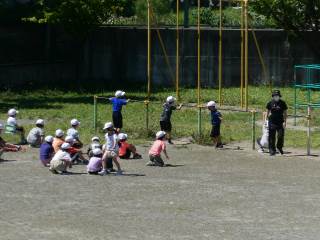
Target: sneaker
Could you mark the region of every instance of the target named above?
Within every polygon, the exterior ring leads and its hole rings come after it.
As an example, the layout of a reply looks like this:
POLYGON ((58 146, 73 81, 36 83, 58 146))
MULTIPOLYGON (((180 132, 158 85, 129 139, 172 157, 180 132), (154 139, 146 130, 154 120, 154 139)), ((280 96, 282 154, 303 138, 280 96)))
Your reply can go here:
POLYGON ((123 171, 122 170, 118 170, 115 175, 118 176, 119 176, 123 175, 123 171))
POLYGON ((63 171, 62 170, 61 175, 70 175, 72 173, 67 171, 63 171))
POLYGON ((168 141, 168 143, 173 145, 174 144, 170 138, 168 141))
POLYGON ((275 156, 276 154, 276 152, 275 151, 271 151, 270 154, 270 156, 275 156))
POLYGON ((224 146, 220 143, 221 144, 217 144, 216 147, 218 149, 224 148, 222 147, 224 146))
POLYGON ((58 174, 58 172, 56 170, 49 168, 49 171, 54 174, 58 174))
POLYGON ((133 159, 142 159, 142 156, 139 154, 135 154, 133 157, 133 159))
POLYGON ((101 176, 104 176, 108 174, 109 172, 107 170, 103 170, 97 173, 101 176))
POLYGON ((155 163, 151 161, 150 161, 145 165, 148 166, 155 166, 155 163))
POLYGON ((284 153, 282 148, 278 148, 279 151, 282 156, 284 153))
POLYGON ((116 170, 112 168, 108 168, 107 171, 110 172, 116 172, 116 170))

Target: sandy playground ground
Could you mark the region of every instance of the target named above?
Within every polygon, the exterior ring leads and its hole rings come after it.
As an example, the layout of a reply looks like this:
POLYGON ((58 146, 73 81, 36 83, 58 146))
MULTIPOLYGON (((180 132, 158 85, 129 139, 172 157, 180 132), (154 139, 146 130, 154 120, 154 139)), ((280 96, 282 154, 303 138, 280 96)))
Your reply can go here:
POLYGON ((250 150, 239 150, 233 146, 223 150, 216 150, 210 147, 189 145, 185 146, 169 146, 172 167, 158 168, 146 167, 148 146, 140 146, 139 150, 144 156, 144 160, 121 161, 126 176, 88 176, 85 172, 85 166, 74 166, 72 175, 53 175, 39 164, 37 150, 31 149, 26 154, 10 153, 5 155, 5 161, 0 162, 0 240, 47 240, 67 239, 71 240, 104 239, 239 239, 247 240, 282 239, 292 240, 297 239, 319 240, 320 235, 320 163, 318 157, 305 157, 295 153, 290 153, 283 156, 270 157, 250 150))

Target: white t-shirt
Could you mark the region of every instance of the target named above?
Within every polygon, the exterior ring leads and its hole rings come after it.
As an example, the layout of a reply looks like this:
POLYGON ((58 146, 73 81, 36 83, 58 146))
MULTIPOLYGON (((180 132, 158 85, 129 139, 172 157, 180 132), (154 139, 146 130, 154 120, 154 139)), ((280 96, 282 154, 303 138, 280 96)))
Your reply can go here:
POLYGON ((9 125, 16 126, 17 125, 17 121, 15 117, 11 117, 11 115, 7 120, 7 124, 9 125))
POLYGON ((105 148, 106 151, 113 151, 117 152, 119 151, 118 138, 116 134, 110 135, 108 135, 108 132, 105 136, 106 141, 105 148))
POLYGON ((74 139, 78 140, 79 138, 79 134, 77 130, 73 128, 71 128, 67 130, 67 136, 70 136, 74 139))
POLYGON ((59 150, 54 156, 52 160, 53 161, 63 160, 67 161, 71 161, 71 158, 69 153, 65 151, 61 150, 59 150))
POLYGON ((27 139, 28 143, 32 144, 36 144, 40 143, 41 137, 45 136, 43 128, 35 127, 36 128, 32 128, 29 133, 27 137, 27 139))

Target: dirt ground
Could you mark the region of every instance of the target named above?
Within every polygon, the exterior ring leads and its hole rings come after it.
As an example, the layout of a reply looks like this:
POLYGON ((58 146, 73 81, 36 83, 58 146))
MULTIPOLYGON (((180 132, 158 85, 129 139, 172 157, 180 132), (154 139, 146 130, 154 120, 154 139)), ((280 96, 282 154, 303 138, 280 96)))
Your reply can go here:
POLYGON ((85 166, 75 166, 72 170, 75 174, 65 176, 52 174, 39 164, 37 150, 30 150, 26 153, 12 153, 4 156, 6 160, 0 163, 0 240, 47 240, 67 239, 71 240, 104 239, 240 239, 248 240, 280 239, 319 239, 320 233, 320 163, 318 157, 305 157, 293 152, 282 156, 271 157, 259 153, 231 146, 221 150, 195 145, 169 147, 172 167, 158 168, 146 167, 147 157, 147 146, 138 147, 144 157, 144 160, 121 161, 126 176, 88 176, 85 172, 85 166))

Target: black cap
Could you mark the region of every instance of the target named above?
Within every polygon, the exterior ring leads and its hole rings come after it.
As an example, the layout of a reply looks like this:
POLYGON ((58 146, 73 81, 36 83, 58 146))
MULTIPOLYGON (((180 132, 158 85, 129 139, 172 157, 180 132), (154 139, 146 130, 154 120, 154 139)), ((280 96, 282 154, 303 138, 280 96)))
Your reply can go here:
POLYGON ((282 97, 281 94, 280 90, 273 90, 272 95, 272 97, 277 96, 282 97))

